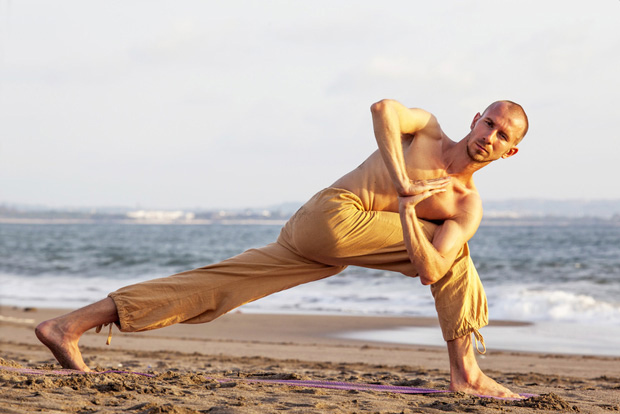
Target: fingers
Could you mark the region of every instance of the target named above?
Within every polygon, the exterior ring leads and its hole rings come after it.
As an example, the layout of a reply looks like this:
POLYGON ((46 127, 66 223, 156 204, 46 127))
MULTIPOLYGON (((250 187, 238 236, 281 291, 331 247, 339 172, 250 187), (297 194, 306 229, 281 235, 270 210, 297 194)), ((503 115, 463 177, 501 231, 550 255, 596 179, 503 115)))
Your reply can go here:
POLYGON ((446 191, 446 189, 444 188, 435 188, 437 189, 432 189, 424 192, 414 197, 418 197, 418 199, 417 203, 418 203, 438 193, 441 193, 446 191))
POLYGON ((446 192, 446 188, 436 188, 434 189, 430 189, 426 191, 410 196, 399 196, 399 200, 402 204, 407 205, 416 205, 422 201, 434 195, 439 193, 446 192))
POLYGON ((443 177, 439 177, 431 179, 425 180, 420 180, 418 181, 430 183, 435 182, 448 182, 452 179, 451 178, 450 176, 445 176, 443 177))
POLYGON ((401 196, 413 196, 420 195, 427 191, 438 189, 445 189, 451 181, 451 176, 445 176, 431 179, 410 181, 410 185, 408 189, 404 192, 399 194, 401 196))
POLYGON ((451 179, 450 177, 441 177, 433 179, 425 180, 417 180, 412 183, 414 188, 414 193, 417 194, 430 190, 444 188, 450 183, 451 179))
POLYGON ((419 183, 424 185, 435 186, 444 186, 448 184, 451 180, 451 177, 447 176, 443 177, 440 177, 432 179, 415 181, 415 183, 419 183))

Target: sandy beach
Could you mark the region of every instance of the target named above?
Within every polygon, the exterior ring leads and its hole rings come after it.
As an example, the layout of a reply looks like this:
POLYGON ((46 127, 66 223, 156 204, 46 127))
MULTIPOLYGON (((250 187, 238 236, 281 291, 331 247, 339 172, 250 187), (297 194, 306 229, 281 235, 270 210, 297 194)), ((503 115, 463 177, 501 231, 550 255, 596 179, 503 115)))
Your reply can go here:
POLYGON ((447 390, 449 377, 447 354, 444 348, 343 339, 338 334, 351 331, 433 326, 437 322, 432 318, 378 317, 299 315, 268 315, 232 313, 209 324, 197 325, 178 325, 160 330, 135 334, 122 334, 115 327, 111 346, 106 346, 107 329, 97 335, 93 330, 86 333, 80 342, 86 363, 97 371, 114 370, 153 374, 149 377, 126 373, 82 375, 63 375, 51 372, 60 368, 47 349, 37 341, 32 328, 39 322, 64 312, 59 310, 5 307, 0 307, 0 365, 18 370, 0 369, 0 411, 4 413, 97 413, 120 412, 145 413, 261 413, 275 412, 296 413, 326 412, 345 413, 379 413, 502 412, 520 413, 543 412, 565 412, 600 413, 620 410, 620 357, 613 357, 494 351, 491 344, 486 355, 479 357, 479 365, 492 377, 517 392, 538 395, 522 401, 510 401, 476 397, 458 393, 404 394, 375 390, 329 389, 250 381, 256 379, 335 381, 351 384, 381 384, 447 390), (49 370, 49 374, 42 375, 23 373, 22 368, 49 370))

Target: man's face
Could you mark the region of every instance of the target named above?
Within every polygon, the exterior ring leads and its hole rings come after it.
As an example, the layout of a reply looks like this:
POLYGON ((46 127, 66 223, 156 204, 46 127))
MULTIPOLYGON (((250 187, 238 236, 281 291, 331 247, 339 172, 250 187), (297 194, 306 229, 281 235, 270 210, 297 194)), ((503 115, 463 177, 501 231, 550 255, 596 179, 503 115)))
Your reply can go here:
POLYGON ((520 117, 515 115, 510 109, 509 105, 504 103, 497 103, 489 108, 484 114, 480 115, 479 113, 475 116, 471 126, 471 130, 467 144, 467 149, 469 157, 474 161, 479 162, 490 162, 502 158, 507 158, 517 153, 519 149, 515 146, 522 134, 524 127, 524 120, 520 117))

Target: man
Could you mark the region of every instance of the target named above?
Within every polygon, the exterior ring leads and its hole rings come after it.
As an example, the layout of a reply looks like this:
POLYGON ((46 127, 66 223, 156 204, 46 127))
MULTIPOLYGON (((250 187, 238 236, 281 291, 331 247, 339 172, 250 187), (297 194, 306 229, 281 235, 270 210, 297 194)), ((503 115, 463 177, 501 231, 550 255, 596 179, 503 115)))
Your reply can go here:
POLYGON ((422 109, 408 109, 396 101, 384 100, 372 105, 373 126, 379 149, 355 169, 309 200, 286 224, 276 242, 259 249, 252 249, 223 262, 179 274, 126 287, 110 294, 108 298, 63 316, 42 323, 36 329, 37 336, 51 351, 63 367, 87 371, 78 346, 79 339, 86 330, 105 324, 116 323, 122 331, 132 332, 154 329, 177 323, 204 323, 216 318, 240 305, 281 290, 336 274, 349 265, 354 265, 396 271, 412 277, 418 276, 423 284, 430 284, 444 338, 447 342, 451 373, 450 390, 482 395, 505 397, 518 396, 483 374, 476 362, 471 336, 483 340, 477 330, 488 323, 486 297, 477 273, 469 256, 467 242, 478 228, 482 215, 481 201, 473 181, 473 173, 493 161, 515 155, 518 150, 516 146, 527 132, 528 120, 521 106, 509 101, 496 102, 474 117, 468 134, 458 142, 451 141, 441 129, 435 117, 422 109))

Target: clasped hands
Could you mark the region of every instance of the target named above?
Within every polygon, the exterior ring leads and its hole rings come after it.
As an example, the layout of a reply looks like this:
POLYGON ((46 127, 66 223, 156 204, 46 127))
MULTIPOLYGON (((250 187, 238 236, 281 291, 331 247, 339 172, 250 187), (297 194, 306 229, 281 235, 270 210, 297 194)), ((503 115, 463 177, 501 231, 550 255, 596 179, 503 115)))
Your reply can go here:
POLYGON ((410 180, 409 187, 399 194, 399 208, 414 207, 422 201, 438 193, 445 192, 447 187, 451 180, 450 176, 436 178, 425 180, 410 180))

